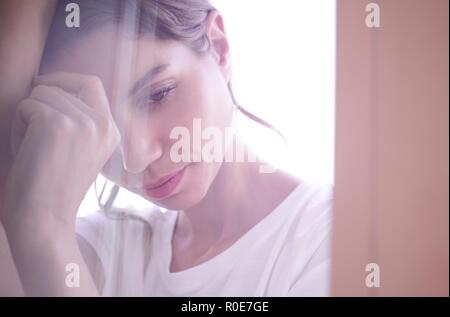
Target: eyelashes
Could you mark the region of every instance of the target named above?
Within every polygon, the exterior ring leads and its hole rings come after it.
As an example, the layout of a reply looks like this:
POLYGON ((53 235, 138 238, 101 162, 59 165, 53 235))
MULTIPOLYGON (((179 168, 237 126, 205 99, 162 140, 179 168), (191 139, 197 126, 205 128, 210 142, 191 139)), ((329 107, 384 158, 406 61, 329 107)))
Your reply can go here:
POLYGON ((163 105, 174 91, 176 87, 175 83, 161 88, 153 90, 149 92, 144 93, 144 95, 137 103, 137 107, 140 108, 146 108, 153 109, 163 105))

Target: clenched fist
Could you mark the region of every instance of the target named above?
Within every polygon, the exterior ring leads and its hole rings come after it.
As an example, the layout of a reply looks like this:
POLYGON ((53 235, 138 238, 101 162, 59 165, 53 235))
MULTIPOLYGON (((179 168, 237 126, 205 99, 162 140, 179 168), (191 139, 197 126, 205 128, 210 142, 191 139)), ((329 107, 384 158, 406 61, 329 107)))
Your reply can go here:
POLYGON ((37 77, 34 81, 34 86, 30 96, 19 104, 13 121, 11 136, 11 152, 13 163, 1 201, 0 216, 8 235, 25 234, 31 230, 35 232, 40 229, 52 230, 58 228, 74 230, 77 210, 89 187, 120 142, 120 135, 111 114, 107 97, 101 81, 97 77, 61 72, 37 77))

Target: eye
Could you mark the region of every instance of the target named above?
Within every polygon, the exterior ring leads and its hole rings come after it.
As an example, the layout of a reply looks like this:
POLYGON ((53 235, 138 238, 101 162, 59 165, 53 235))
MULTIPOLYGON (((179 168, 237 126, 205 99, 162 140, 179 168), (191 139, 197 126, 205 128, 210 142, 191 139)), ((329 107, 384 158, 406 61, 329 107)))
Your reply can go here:
POLYGON ((166 88, 164 89, 162 89, 152 94, 150 94, 149 99, 150 102, 154 102, 152 101, 158 102, 162 101, 166 96, 170 90, 166 88))
POLYGON ((171 91, 175 90, 175 86, 168 86, 163 88, 162 88, 149 93, 147 96, 144 101, 145 105, 150 106, 159 105, 163 103, 167 98, 171 91))

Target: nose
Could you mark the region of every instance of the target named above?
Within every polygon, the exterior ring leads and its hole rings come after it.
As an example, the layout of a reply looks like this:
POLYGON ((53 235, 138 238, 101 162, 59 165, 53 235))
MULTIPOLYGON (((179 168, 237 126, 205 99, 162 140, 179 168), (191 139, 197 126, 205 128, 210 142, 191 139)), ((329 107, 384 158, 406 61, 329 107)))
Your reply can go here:
POLYGON ((155 133, 148 128, 148 125, 142 126, 138 123, 131 124, 122 137, 121 145, 122 153, 123 166, 126 171, 133 174, 137 174, 141 173, 153 162, 158 160, 162 155, 162 146, 155 133))

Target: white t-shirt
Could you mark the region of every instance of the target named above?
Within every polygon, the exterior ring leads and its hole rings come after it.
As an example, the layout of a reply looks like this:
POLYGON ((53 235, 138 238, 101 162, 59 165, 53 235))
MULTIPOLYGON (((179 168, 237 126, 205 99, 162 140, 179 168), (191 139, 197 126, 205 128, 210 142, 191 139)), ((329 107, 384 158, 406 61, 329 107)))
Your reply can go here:
POLYGON ((171 273, 169 269, 171 258, 171 240, 178 213, 170 210, 163 212, 156 208, 139 213, 144 221, 128 220, 111 220, 99 212, 77 219, 77 233, 90 243, 100 258, 105 274, 105 284, 101 292, 102 296, 248 296, 329 296, 330 285, 331 239, 333 185, 316 185, 303 180, 277 207, 226 250, 207 261, 185 270, 171 273))

